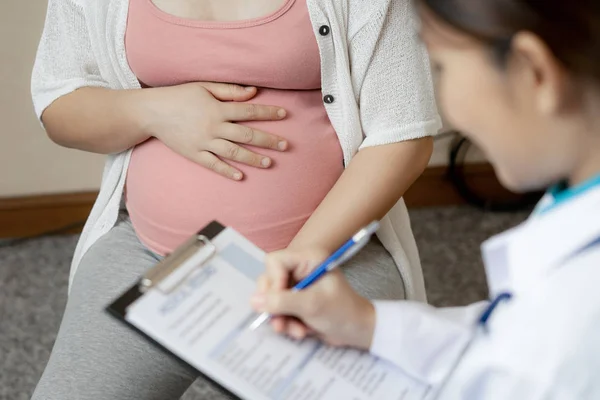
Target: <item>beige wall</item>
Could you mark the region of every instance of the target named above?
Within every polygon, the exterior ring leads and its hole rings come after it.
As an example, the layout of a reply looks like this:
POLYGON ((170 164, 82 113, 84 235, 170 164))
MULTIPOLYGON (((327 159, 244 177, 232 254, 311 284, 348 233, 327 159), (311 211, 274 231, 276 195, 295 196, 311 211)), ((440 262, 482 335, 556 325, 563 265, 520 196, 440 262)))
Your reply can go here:
POLYGON ((30 73, 46 10, 47 1, 0 0, 0 197, 87 190, 96 188, 99 183, 102 165, 102 157, 60 148, 48 139, 35 118, 31 104, 29 86, 30 73))
MULTIPOLYGON (((29 86, 30 73, 45 14, 47 1, 0 0, 0 197, 93 190, 97 188, 100 181, 103 157, 61 148, 51 142, 45 135, 34 115, 31 104, 29 86)), ((446 164, 448 140, 438 142, 431 162, 432 166, 446 164)))

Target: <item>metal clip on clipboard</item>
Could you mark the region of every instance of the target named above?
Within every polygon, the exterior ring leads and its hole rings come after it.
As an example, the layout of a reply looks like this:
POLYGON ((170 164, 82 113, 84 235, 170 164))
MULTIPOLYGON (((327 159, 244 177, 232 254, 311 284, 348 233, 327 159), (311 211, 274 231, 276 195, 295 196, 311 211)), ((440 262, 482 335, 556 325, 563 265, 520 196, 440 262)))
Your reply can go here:
POLYGON ((167 256, 159 263, 145 274, 139 283, 139 289, 142 294, 150 289, 154 288, 160 291, 164 294, 170 294, 177 290, 193 273, 203 266, 215 255, 217 251, 216 247, 207 236, 201 234, 197 234, 180 246, 172 253, 167 256))

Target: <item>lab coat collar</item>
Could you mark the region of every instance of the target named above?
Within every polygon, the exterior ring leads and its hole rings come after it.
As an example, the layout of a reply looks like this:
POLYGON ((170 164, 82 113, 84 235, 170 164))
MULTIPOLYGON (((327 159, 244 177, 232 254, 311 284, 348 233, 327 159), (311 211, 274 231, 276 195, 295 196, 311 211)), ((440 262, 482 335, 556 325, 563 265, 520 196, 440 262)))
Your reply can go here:
MULTIPOLYGON (((540 215, 534 215, 519 226, 494 237, 483 243, 482 250, 491 296, 495 296, 502 291, 519 291, 534 284, 591 244, 600 238, 600 187, 594 187, 540 215)), ((547 197, 540 202, 547 202, 547 197)))

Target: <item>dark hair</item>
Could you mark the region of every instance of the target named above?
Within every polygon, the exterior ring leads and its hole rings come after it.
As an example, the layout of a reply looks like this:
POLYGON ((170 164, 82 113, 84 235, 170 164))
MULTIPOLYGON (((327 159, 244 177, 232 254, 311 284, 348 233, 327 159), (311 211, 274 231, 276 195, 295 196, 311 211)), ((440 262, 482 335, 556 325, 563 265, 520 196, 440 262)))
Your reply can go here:
POLYGON ((573 74, 600 80, 600 0, 417 0, 438 18, 450 26, 489 45, 500 62, 505 62, 510 51, 512 38, 519 32, 526 31, 534 33, 546 43, 559 61, 573 74))

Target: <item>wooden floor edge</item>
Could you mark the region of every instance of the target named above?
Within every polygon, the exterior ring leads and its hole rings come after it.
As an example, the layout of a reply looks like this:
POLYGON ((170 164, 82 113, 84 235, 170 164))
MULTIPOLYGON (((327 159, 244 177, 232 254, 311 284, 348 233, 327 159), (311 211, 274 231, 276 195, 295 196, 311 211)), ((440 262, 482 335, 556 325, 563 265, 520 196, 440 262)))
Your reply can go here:
MULTIPOLYGON (((13 238, 28 237, 51 232, 83 222, 87 217, 97 196, 97 192, 85 192, 81 193, 68 193, 8 198, 0 198, 0 238, 13 238)), ((460 197, 447 177, 447 167, 432 167, 427 169, 404 196, 407 206, 411 208, 461 205, 465 204, 464 200, 460 197)), ((493 195, 504 192, 489 164, 476 164, 465 167, 464 174, 469 179, 470 185, 479 193, 484 194, 489 193, 493 195)), ((71 229, 67 232, 80 232, 80 226, 71 229)))

